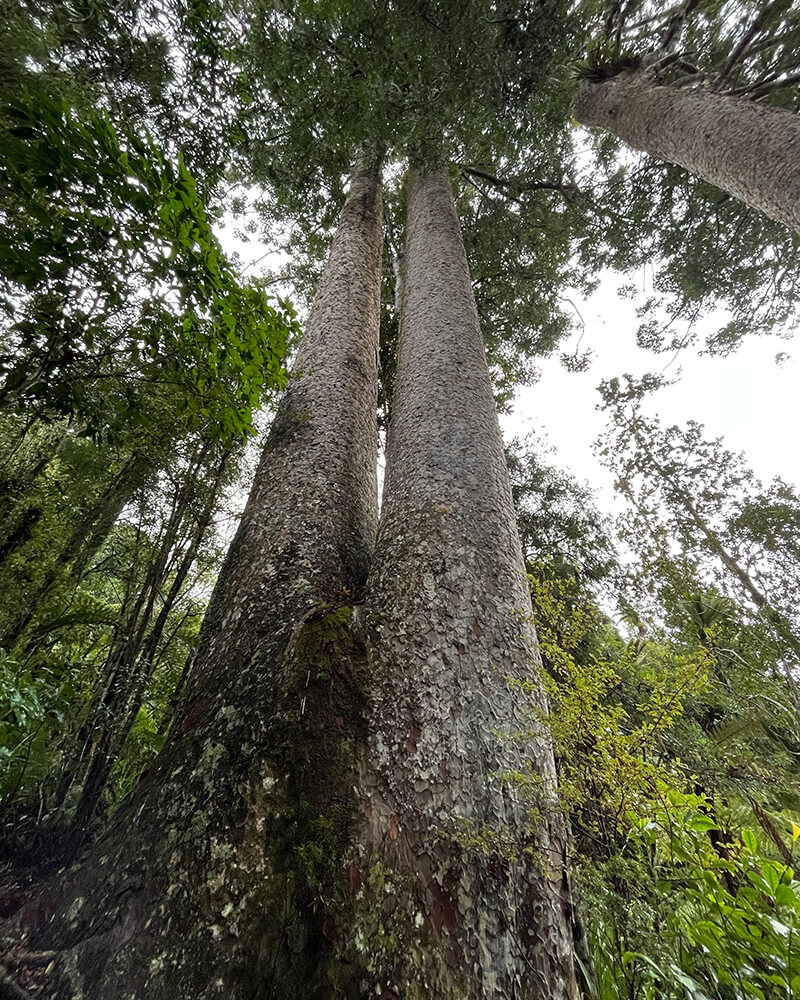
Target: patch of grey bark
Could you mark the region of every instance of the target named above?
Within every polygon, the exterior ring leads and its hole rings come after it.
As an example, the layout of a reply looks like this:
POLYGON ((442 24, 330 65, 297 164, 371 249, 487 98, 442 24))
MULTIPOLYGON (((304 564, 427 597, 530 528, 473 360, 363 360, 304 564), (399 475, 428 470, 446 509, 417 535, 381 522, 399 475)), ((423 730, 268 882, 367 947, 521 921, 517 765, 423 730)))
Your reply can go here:
POLYGON ((574 115, 581 124, 606 128, 633 147, 681 166, 791 228, 800 230, 800 115, 740 97, 721 94, 703 86, 689 87, 661 86, 644 71, 625 71, 604 80, 581 80, 574 115))

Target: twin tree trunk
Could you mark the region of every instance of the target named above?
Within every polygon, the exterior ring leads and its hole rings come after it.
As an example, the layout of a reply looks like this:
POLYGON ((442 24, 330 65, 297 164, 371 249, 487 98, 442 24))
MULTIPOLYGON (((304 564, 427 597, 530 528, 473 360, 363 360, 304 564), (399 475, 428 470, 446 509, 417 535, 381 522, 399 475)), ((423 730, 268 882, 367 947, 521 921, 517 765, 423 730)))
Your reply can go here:
POLYGON ((642 73, 625 72, 601 82, 581 81, 574 114, 581 124, 606 128, 633 147, 683 167, 792 229, 800 230, 800 115, 742 98, 720 94, 705 88, 680 88, 658 85, 642 73))
POLYGON ((389 439, 384 503, 377 540, 376 415, 381 233, 380 182, 364 170, 355 175, 292 381, 275 417, 247 507, 204 623, 201 645, 170 739, 154 765, 80 864, 16 915, 31 948, 58 950, 51 997, 278 1000, 381 997, 385 1000, 570 1000, 575 996, 561 828, 556 809, 552 753, 544 735, 524 748, 515 737, 545 704, 526 705, 527 680, 537 689, 537 651, 508 478, 465 256, 448 178, 443 174, 411 175, 398 368, 389 439), (513 778, 530 768, 539 777, 535 802, 523 799, 513 778))

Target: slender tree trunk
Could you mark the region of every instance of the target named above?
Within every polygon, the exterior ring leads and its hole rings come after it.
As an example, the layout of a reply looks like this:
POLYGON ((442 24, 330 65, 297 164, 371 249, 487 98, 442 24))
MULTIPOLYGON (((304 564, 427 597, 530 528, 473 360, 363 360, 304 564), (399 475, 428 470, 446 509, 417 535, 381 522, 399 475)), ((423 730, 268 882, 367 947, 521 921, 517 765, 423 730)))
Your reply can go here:
POLYGON ((774 219, 800 230, 800 115, 742 98, 720 94, 702 87, 686 88, 660 86, 641 72, 626 72, 599 82, 584 80, 580 85, 575 110, 576 119, 584 125, 604 127, 635 148, 680 165, 774 219))
POLYGON ((9 524, 9 530, 0 546, 0 565, 17 550, 30 541, 35 528, 44 513, 42 507, 31 505, 20 510, 13 524, 9 524))
POLYGON ((564 832, 554 807, 555 777, 552 750, 543 732, 534 744, 522 747, 514 735, 531 725, 525 710, 545 710, 530 599, 503 449, 461 234, 447 175, 411 175, 397 371, 389 435, 384 500, 369 598, 373 694, 370 709, 370 754, 360 784, 364 828, 352 853, 351 878, 355 891, 355 928, 342 958, 367 965, 371 995, 462 1000, 494 997, 560 1000, 576 996, 564 872, 564 832), (540 781, 534 820, 513 779, 530 768, 540 781))
MULTIPOLYGON (((86 837, 97 814, 113 768, 135 723, 147 689, 157 666, 157 653, 167 622, 192 567, 215 511, 226 463, 230 453, 226 451, 215 473, 214 483, 210 485, 204 508, 195 526, 193 536, 176 569, 170 586, 149 632, 144 633, 153 616, 153 599, 156 593, 160 593, 168 575, 166 551, 160 557, 160 570, 152 584, 150 597, 135 636, 123 651, 124 659, 119 663, 105 696, 103 704, 98 706, 93 719, 87 721, 83 741, 76 756, 83 782, 70 824, 72 842, 79 846, 86 837), (99 735, 90 747, 85 748, 87 739, 93 732, 99 735), (88 766, 85 760, 87 749, 89 757, 88 766)), ((189 499, 184 486, 182 503, 177 504, 175 532, 186 516, 189 499)), ((174 541, 168 532, 164 547, 170 548, 174 541)), ((134 631, 132 627, 127 630, 130 637, 134 631)))
MULTIPOLYGON (((36 434, 27 435, 27 428, 22 431, 18 443, 0 457, 0 566, 20 544, 12 539, 19 521, 30 516, 26 507, 21 503, 34 486, 39 476, 58 453, 60 447, 67 434, 66 420, 51 425, 39 426, 36 434)), ((21 542, 27 541, 29 536, 23 535, 21 542)))
MULTIPOLYGON (((143 582, 137 586, 138 560, 134 557, 126 587, 127 591, 114 631, 110 648, 94 686, 89 703, 78 728, 62 753, 62 771, 54 792, 50 797, 50 808, 45 820, 48 827, 64 832, 64 853, 75 853, 85 841, 91 816, 86 813, 90 796, 94 804, 93 790, 103 769, 102 758, 106 754, 114 733, 124 724, 126 706, 132 697, 136 676, 134 668, 143 638, 143 629, 147 623, 147 606, 163 582, 158 573, 173 542, 168 525, 160 538, 162 549, 146 564, 143 582)), ((176 516, 174 503, 170 521, 176 516)))
POLYGON ((116 478, 108 484, 97 499, 76 523, 62 551, 57 555, 43 578, 34 588, 0 637, 0 646, 9 649, 16 644, 35 617, 47 596, 65 573, 70 572, 77 581, 83 576, 89 562, 108 536, 121 512, 138 488, 142 486, 152 468, 150 459, 138 453, 134 453, 116 478))
POLYGON ((776 608, 761 590, 745 566, 725 546, 718 532, 710 526, 695 504, 692 495, 651 453, 651 444, 645 437, 640 426, 630 420, 627 425, 638 445, 638 452, 662 482, 667 496, 676 503, 683 507, 697 531, 693 536, 696 540, 698 533, 704 539, 706 550, 717 556, 728 571, 739 583, 744 593, 775 630, 780 638, 800 657, 800 642, 790 620, 776 608))
POLYGON ((42 893, 14 919, 30 934, 30 946, 60 950, 47 987, 52 998, 179 1000, 239 1000, 289 996, 271 989, 279 970, 289 969, 297 988, 291 996, 306 997, 305 963, 313 971, 328 944, 319 900, 312 891, 325 870, 319 847, 344 835, 365 683, 363 649, 353 625, 352 603, 365 582, 376 531, 377 361, 382 215, 379 181, 364 171, 355 175, 298 360, 298 373, 284 396, 269 435, 243 518, 219 581, 201 635, 201 645, 173 731, 159 758, 115 815, 110 827, 60 885, 42 893))
POLYGON ((63 820, 63 810, 67 801, 84 782, 87 772, 106 741, 107 734, 121 724, 125 705, 129 699, 135 679, 134 668, 157 595, 164 582, 167 565, 189 503, 188 495, 176 488, 167 520, 153 546, 155 552, 141 565, 138 556, 140 541, 146 550, 151 549, 150 541, 140 523, 137 529, 137 541, 127 576, 125 594, 114 630, 108 654, 95 684, 83 719, 75 735, 73 746, 65 752, 64 771, 53 804, 59 825, 63 820))

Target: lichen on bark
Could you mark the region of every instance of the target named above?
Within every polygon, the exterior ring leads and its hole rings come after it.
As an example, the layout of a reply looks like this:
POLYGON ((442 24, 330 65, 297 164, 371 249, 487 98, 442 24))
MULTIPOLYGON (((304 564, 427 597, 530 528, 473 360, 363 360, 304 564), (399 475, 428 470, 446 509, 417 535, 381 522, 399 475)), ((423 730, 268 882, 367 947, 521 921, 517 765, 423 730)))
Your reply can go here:
POLYGON ((268 436, 243 518, 209 607, 197 655, 170 738, 155 763, 117 813, 105 835, 66 873, 55 878, 15 915, 6 931, 24 935, 32 947, 58 950, 48 984, 53 1000, 216 998, 234 1000, 270 995, 283 976, 282 995, 301 997, 326 945, 322 905, 352 809, 352 764, 361 738, 365 656, 357 619, 348 606, 365 584, 377 525, 377 362, 382 220, 380 182, 370 171, 355 171, 294 373, 268 436))

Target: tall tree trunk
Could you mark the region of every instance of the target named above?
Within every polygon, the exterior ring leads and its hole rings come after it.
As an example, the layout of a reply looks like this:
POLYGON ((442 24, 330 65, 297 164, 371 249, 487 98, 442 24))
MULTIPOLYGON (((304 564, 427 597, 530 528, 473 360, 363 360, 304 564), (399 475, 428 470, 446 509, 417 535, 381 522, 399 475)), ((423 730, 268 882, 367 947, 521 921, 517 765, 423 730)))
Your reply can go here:
POLYGON ((15 919, 29 928, 31 945, 60 949, 49 994, 56 998, 178 1000, 268 998, 276 968, 294 967, 299 996, 305 996, 303 961, 315 961, 328 943, 309 889, 319 838, 338 836, 352 788, 351 760, 357 743, 364 679, 362 646, 353 630, 351 604, 365 582, 377 526, 377 362, 382 214, 379 182, 362 170, 354 177, 292 380, 273 422, 243 518, 214 594, 201 635, 201 645, 172 734, 157 761, 115 815, 109 829, 70 872, 63 887, 42 894, 15 919))
POLYGON ((692 538, 702 537, 707 551, 718 557, 722 564, 739 584, 743 592, 777 633, 778 637, 790 647, 796 656, 800 659, 800 641, 790 620, 775 607, 753 578, 748 569, 724 543, 720 535, 697 508, 692 495, 671 472, 660 463, 651 452, 651 443, 644 435, 640 426, 632 421, 627 424, 637 442, 638 452, 662 482, 668 498, 685 509, 691 523, 697 529, 692 538))
POLYGON ((351 857, 357 923, 349 961, 362 960, 371 972, 370 990, 386 997, 433 997, 439 1000, 476 1000, 490 997, 565 1000, 576 995, 564 871, 564 833, 556 808, 553 752, 543 732, 524 748, 516 737, 531 724, 525 710, 545 711, 531 605, 508 475, 465 253, 448 176, 411 174, 397 369, 387 452, 387 476, 369 600, 373 693, 370 708, 370 755, 359 785, 365 826, 351 857), (514 777, 530 768, 541 782, 534 810, 514 786, 514 777))
POLYGON ((641 72, 626 72, 602 81, 581 80, 574 116, 584 125, 605 127, 633 147, 679 165, 795 230, 800 229, 800 115, 742 98, 720 94, 702 87, 680 88, 659 85, 641 72))

